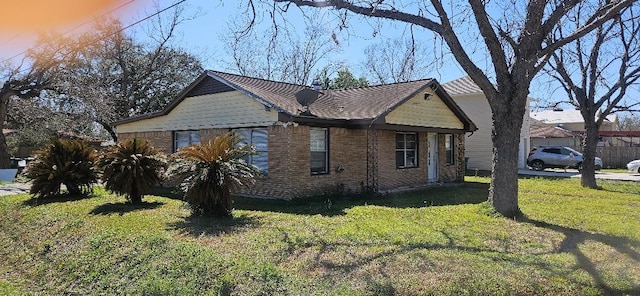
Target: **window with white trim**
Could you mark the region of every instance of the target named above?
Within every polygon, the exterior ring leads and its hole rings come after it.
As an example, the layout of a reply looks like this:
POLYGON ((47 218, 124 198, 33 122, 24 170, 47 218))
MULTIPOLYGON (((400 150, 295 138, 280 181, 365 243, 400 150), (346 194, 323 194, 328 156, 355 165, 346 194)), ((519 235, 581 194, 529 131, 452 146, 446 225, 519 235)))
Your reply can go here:
POLYGON ((454 152, 453 145, 454 147, 453 138, 453 134, 445 134, 445 153, 446 157, 445 162, 449 165, 453 165, 454 163, 454 152))
POLYGON ((200 131, 174 131, 174 143, 173 150, 174 152, 182 148, 200 144, 200 131))
POLYGON ((245 161, 249 164, 251 164, 259 168, 262 173, 265 174, 268 172, 268 132, 266 128, 254 128, 252 129, 238 129, 234 131, 234 132, 243 139, 238 145, 243 145, 248 144, 254 146, 257 152, 257 155, 250 155, 245 158, 245 161))
POLYGON ((418 138, 417 133, 413 132, 396 132, 396 168, 410 168, 418 166, 418 138))
POLYGON ((310 160, 311 174, 326 174, 329 172, 328 167, 329 167, 328 148, 328 128, 310 128, 310 160))

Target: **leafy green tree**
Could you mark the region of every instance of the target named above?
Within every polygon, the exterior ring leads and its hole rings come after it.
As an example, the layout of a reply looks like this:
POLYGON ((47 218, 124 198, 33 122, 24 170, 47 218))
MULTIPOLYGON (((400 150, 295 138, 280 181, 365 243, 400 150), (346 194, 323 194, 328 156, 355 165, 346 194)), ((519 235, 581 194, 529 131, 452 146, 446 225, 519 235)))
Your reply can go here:
POLYGON ((255 147, 248 145, 240 145, 241 138, 233 134, 227 134, 213 138, 209 142, 184 148, 175 153, 174 160, 169 169, 168 175, 177 177, 181 183, 180 188, 184 193, 184 198, 190 205, 193 215, 231 216, 232 212, 232 206, 231 191, 241 186, 253 183, 255 177, 261 173, 258 168, 245 162, 243 158, 256 153, 255 147))
POLYGON ((356 78, 349 70, 345 68, 346 69, 339 70, 336 78, 332 79, 329 85, 329 89, 347 89, 352 88, 365 87, 369 85, 368 81, 364 77, 356 78))
POLYGON ((116 193, 124 195, 134 204, 138 204, 142 202, 142 196, 148 192, 154 186, 161 182, 166 164, 166 158, 160 151, 156 149, 146 140, 142 139, 132 138, 111 147, 100 154, 96 162, 96 166, 102 173, 102 180, 106 189, 116 193))
MULTIPOLYGON (((56 76, 52 83, 55 91, 48 93, 54 100, 56 111, 70 114, 87 116, 100 125, 117 141, 117 135, 111 124, 121 119, 162 110, 177 94, 202 73, 202 65, 196 57, 180 49, 170 47, 168 42, 172 37, 172 29, 164 35, 153 36, 158 39, 156 45, 143 44, 124 33, 122 24, 117 19, 106 19, 97 23, 93 30, 81 35, 63 39, 59 41, 76 50, 74 55, 60 62, 64 65, 64 72, 56 76)), ((177 21, 171 24, 176 27, 177 21)))
POLYGON ((52 138, 49 144, 44 148, 36 153, 36 159, 28 165, 25 176, 33 181, 29 192, 36 198, 48 198, 60 195, 61 189, 61 185, 65 185, 70 195, 87 195, 92 191, 92 186, 97 180, 97 175, 93 167, 95 158, 94 149, 84 141, 80 140, 69 140, 52 138))

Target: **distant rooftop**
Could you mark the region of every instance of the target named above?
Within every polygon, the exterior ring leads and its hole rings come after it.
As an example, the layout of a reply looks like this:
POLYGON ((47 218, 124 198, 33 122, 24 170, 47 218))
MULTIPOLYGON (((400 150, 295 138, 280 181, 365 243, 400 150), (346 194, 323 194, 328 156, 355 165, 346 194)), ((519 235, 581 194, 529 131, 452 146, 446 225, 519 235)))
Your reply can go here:
POLYGON ((442 85, 448 94, 452 96, 461 95, 478 94, 482 94, 482 91, 469 76, 465 76, 460 78, 447 82, 442 85))
MULTIPOLYGON (((536 112, 532 111, 530 114, 531 118, 546 124, 553 124, 576 123, 583 123, 584 120, 579 110, 571 109, 565 110, 562 109, 558 110, 545 110, 536 112)), ((611 122, 615 122, 617 120, 617 116, 614 114, 610 114, 604 119, 611 122)))

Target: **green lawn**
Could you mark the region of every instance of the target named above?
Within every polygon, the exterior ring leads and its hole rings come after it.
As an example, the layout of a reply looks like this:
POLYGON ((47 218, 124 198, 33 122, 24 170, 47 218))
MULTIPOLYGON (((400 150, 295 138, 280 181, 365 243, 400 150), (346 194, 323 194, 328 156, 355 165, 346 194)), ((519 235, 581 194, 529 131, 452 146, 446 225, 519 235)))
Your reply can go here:
POLYGON ((458 187, 438 187, 420 192, 372 198, 319 198, 295 202, 237 199, 234 219, 190 218, 188 207, 168 193, 145 197, 147 204, 137 207, 126 204, 124 199, 97 190, 96 197, 75 201, 65 199, 37 205, 26 194, 0 198, 0 295, 30 294, 187 295, 360 295, 640 295, 640 183, 599 181, 602 190, 583 189, 577 179, 520 179, 520 206, 528 218, 518 221, 497 217, 486 203, 489 178, 468 177, 465 185, 458 187))

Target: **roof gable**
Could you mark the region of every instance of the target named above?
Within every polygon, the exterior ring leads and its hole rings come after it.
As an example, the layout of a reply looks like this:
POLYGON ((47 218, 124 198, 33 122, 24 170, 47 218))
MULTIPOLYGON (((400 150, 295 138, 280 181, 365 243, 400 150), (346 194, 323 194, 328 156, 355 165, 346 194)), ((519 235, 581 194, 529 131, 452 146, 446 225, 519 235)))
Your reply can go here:
POLYGON ((373 121, 384 116, 419 93, 423 92, 429 88, 433 89, 444 102, 465 126, 465 130, 476 130, 475 125, 471 121, 437 82, 435 79, 426 79, 408 82, 370 86, 366 87, 340 90, 324 90, 320 92, 317 100, 309 106, 309 113, 302 113, 306 109, 296 99, 296 93, 309 88, 307 86, 285 83, 221 72, 208 70, 178 95, 174 101, 164 110, 160 112, 120 121, 116 125, 159 116, 166 115, 186 98, 221 92, 238 91, 266 106, 293 117, 310 117, 327 120, 369 120, 373 121))

